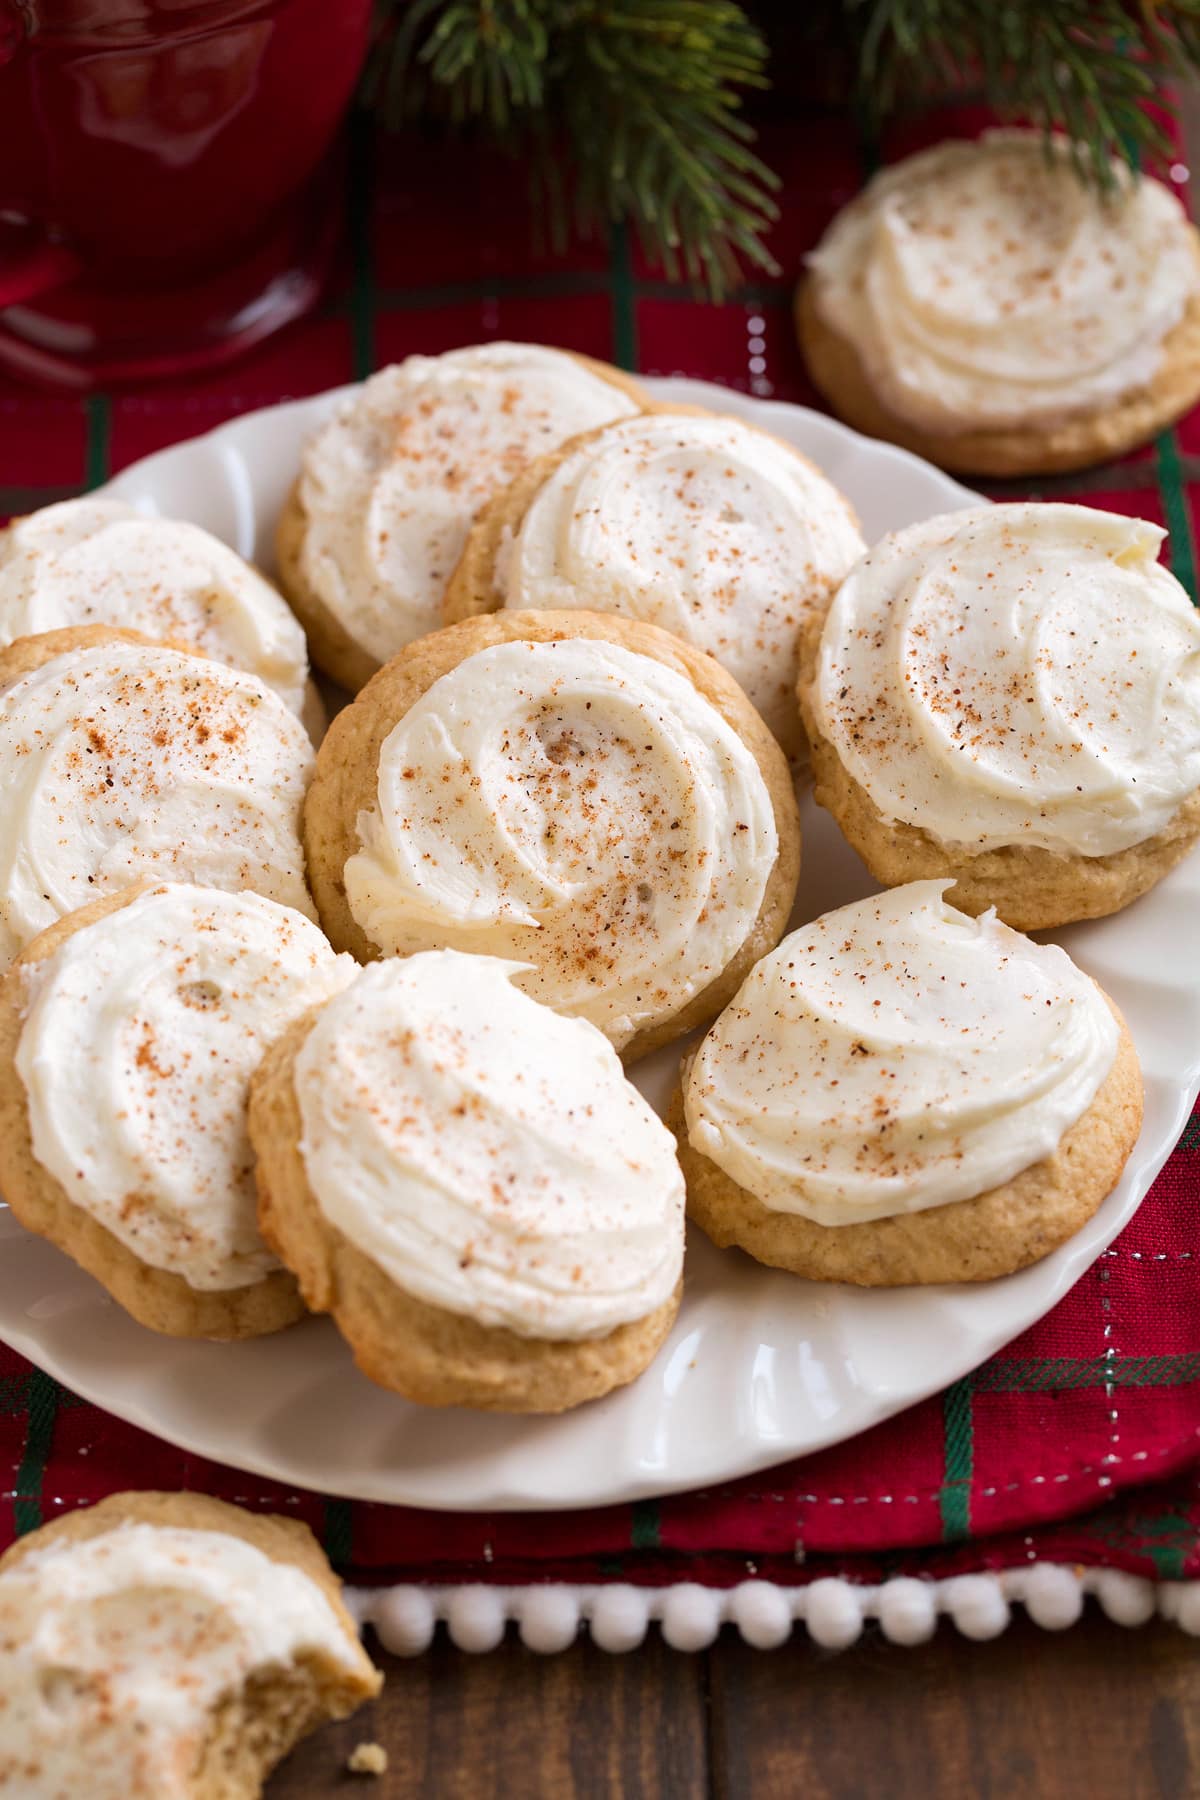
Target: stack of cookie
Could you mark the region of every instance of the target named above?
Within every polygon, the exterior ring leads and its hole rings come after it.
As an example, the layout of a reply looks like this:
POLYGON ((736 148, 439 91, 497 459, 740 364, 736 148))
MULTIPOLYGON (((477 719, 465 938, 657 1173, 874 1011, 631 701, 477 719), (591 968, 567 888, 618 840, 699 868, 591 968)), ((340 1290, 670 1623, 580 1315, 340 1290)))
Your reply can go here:
POLYGON ((0 862, 0 1188, 20 1219, 74 1256, 134 1316, 157 1331, 227 1339, 280 1330, 309 1310, 330 1313, 369 1377, 419 1402, 541 1412, 575 1406, 639 1375, 664 1340, 680 1303, 686 1209, 715 1241, 810 1278, 876 1284, 992 1279, 1042 1256, 1086 1221, 1116 1182, 1140 1127, 1137 1054, 1113 1005, 1061 950, 1020 934, 1124 907, 1161 877, 1200 834, 1200 622, 1158 557, 1157 527, 1064 504, 983 507, 910 526, 868 551, 844 496, 788 444, 720 413, 657 406, 625 375, 555 349, 494 343, 385 369, 343 404, 309 444, 278 529, 281 593, 194 527, 138 517, 103 499, 65 504, 13 526, 0 558, 0 771, 10 796, 0 862), (804 907, 796 784, 809 779, 885 892, 812 922, 804 907), (680 1083, 665 1123, 625 1073, 646 1053, 674 1045, 680 1083), (322 738, 300 628, 318 668, 352 694, 322 738))

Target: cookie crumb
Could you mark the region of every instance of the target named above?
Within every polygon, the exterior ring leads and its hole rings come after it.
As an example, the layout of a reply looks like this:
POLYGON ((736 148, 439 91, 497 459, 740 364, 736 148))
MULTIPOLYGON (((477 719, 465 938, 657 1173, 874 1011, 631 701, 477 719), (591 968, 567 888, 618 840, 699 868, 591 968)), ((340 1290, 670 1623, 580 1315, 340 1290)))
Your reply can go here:
POLYGON ((378 1776, 386 1772, 388 1765, 388 1756, 384 1747, 377 1743, 363 1742, 356 1746, 348 1758, 347 1768, 350 1773, 378 1776))

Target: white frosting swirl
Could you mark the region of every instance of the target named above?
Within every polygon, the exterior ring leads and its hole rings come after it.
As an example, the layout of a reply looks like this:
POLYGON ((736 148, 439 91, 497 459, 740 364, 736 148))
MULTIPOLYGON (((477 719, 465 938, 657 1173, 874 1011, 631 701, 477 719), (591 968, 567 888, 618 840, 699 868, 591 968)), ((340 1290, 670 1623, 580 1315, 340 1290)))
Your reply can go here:
POLYGON ((282 598, 268 582, 224 544, 194 524, 142 515, 120 500, 97 496, 51 505, 14 522, 0 537, 0 647, 21 636, 81 625, 108 623, 172 642, 258 676, 296 711, 303 706, 308 669, 304 633, 282 598))
POLYGON ((941 841, 977 851, 1016 843, 1092 857, 1121 851, 1162 831, 1183 799, 1200 785, 1200 617, 1177 580, 1156 560, 1165 532, 1143 521, 1067 504, 1017 503, 943 515, 884 537, 853 571, 832 603, 822 639, 810 700, 819 729, 885 817, 922 828, 941 841))
POLYGON ((1051 1154, 1093 1100, 1114 1063, 1120 1033, 1100 990, 1055 946, 1037 944, 987 915, 973 920, 949 907, 942 897, 949 882, 912 883, 838 909, 793 933, 757 965, 701 1045, 684 1083, 688 1141, 766 1207, 834 1227, 920 1211, 986 1193, 1051 1154))
POLYGON ((300 493, 308 524, 302 552, 302 569, 313 590, 362 649, 382 663, 413 639, 439 626, 442 597, 476 511, 530 461, 573 436, 639 410, 625 392, 564 352, 535 345, 495 342, 431 357, 413 356, 374 375, 318 433, 306 448, 300 493))
POLYGON ((0 691, 0 783, 6 802, 0 825, 0 956, 9 961, 42 928, 87 902, 143 876, 186 880, 231 890, 250 888, 312 915, 299 836, 299 814, 313 762, 311 745, 296 715, 255 677, 206 659, 162 647, 117 642, 64 653, 0 691))
POLYGON ((779 845, 772 803, 758 764, 735 731, 686 678, 655 660, 602 639, 568 638, 546 642, 509 641, 475 653, 434 683, 393 728, 380 751, 376 807, 358 818, 361 850, 346 861, 344 877, 349 908, 369 939, 387 953, 402 954, 442 944, 534 965, 519 980, 524 990, 558 1009, 590 1019, 622 1046, 646 1023, 672 1015, 723 971, 756 920, 779 845))
POLYGON ((682 1266, 684 1189, 671 1135, 627 1078, 609 1042, 586 1021, 562 1018, 523 995, 511 982, 519 965, 445 950, 369 966, 324 1008, 296 1060, 293 1081, 302 1119, 301 1149, 309 1182, 324 1216, 405 1291, 428 1303, 525 1336, 559 1340, 592 1339, 654 1312, 674 1293, 682 1266))
POLYGON ((1115 163, 1116 198, 1102 199, 1075 175, 1065 140, 1056 140, 1048 156, 1040 133, 1005 129, 971 142, 948 141, 883 170, 837 218, 812 257, 817 305, 828 323, 855 345, 874 391, 896 415, 940 433, 991 427, 1049 425, 1079 411, 1096 410, 1151 381, 1161 364, 1165 339, 1200 289, 1200 264, 1183 207, 1167 187, 1148 177, 1135 181, 1115 163))
POLYGON ((787 445, 732 418, 658 413, 621 421, 569 454, 539 490, 496 573, 509 608, 579 607, 641 618, 675 633, 712 654, 738 681, 778 738, 790 747, 798 738, 795 695, 797 634, 865 549, 848 503, 816 468, 787 445))
POLYGON ((132 1522, 79 1543, 63 1539, 36 1546, 0 1578, 0 1792, 32 1800, 183 1800, 196 1792, 195 1777, 217 1707, 257 1673, 277 1675, 312 1657, 344 1678, 365 1678, 366 1662, 317 1583, 295 1564, 277 1561, 239 1537, 218 1532, 132 1522))
POLYGON ((250 1079, 268 1046, 309 1006, 325 999, 352 977, 357 967, 349 956, 337 956, 310 920, 259 895, 166 884, 72 934, 52 956, 29 969, 29 1004, 14 1060, 28 1098, 30 1127, 36 1160, 61 1183, 72 1203, 89 1213, 145 1264, 181 1275, 195 1290, 227 1290, 251 1284, 279 1265, 260 1239, 246 1107, 250 1079))

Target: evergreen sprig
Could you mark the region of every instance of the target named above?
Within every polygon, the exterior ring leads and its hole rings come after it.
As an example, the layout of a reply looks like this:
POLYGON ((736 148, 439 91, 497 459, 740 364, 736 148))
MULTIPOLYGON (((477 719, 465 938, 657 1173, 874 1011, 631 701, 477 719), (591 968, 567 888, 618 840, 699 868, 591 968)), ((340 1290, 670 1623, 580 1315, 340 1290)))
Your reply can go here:
POLYGON ((740 115, 742 91, 765 85, 766 48, 762 35, 734 0, 412 0, 383 31, 371 77, 372 91, 394 118, 433 108, 457 121, 476 120, 506 146, 537 149, 535 164, 545 183, 552 225, 560 234, 569 216, 586 233, 619 221, 631 221, 647 251, 670 273, 703 282, 717 298, 737 280, 743 263, 776 272, 762 235, 777 211, 771 194, 778 180, 751 148, 755 134, 740 115))
MULTIPOLYGON (((527 152, 543 186, 553 231, 561 236, 570 217, 585 231, 628 220, 653 258, 722 296, 747 265, 775 273, 763 236, 775 214, 776 177, 752 150, 754 133, 740 113, 745 92, 766 86, 767 40, 737 0, 378 0, 381 28, 368 94, 393 118, 431 112, 487 132, 499 143, 527 152)), ((894 115, 970 94, 998 112, 1068 135, 1081 179, 1109 188, 1114 155, 1136 168, 1169 152, 1167 84, 1200 71, 1200 0, 755 0, 769 33, 773 11, 794 24, 797 5, 834 63, 847 56, 861 114, 878 128, 894 115)))
POLYGON ((1112 157, 1120 158, 1134 168, 1169 153, 1167 84, 1200 68, 1200 0, 843 0, 847 21, 856 39, 859 100, 865 114, 879 125, 890 115, 971 91, 998 112, 1068 135, 1079 177, 1107 189, 1113 184, 1112 157))

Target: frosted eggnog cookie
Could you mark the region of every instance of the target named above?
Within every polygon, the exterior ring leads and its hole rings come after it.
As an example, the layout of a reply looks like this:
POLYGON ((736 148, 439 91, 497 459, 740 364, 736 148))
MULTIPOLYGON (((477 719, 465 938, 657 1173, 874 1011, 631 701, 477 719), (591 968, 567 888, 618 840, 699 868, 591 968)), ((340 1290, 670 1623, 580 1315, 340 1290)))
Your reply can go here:
POLYGON ((812 749, 816 793, 879 880, 890 885, 925 876, 953 876, 955 904, 975 913, 993 905, 1008 923, 1027 931, 1114 912, 1154 885, 1186 853, 1200 832, 1200 618, 1180 584, 1156 559, 1166 533, 1147 522, 1072 505, 1019 503, 946 514, 892 534, 873 548, 838 591, 821 634, 804 648, 800 697, 812 749))
POLYGON ((306 704, 308 672, 304 632, 277 590, 230 548, 194 524, 143 515, 122 501, 99 495, 54 504, 15 521, 0 536, 0 648, 17 638, 75 626, 96 624, 129 628, 155 640, 168 641, 256 675, 297 712, 306 704))
POLYGON ((372 376, 311 439, 278 528, 278 553, 282 585, 307 631, 314 662, 342 684, 356 691, 390 656, 440 623, 444 591, 477 510, 529 462, 574 436, 641 409, 646 397, 636 383, 612 367, 572 353, 531 344, 493 342, 430 357, 413 356, 372 376))
POLYGON ((0 652, 0 784, 6 800, 0 831, 0 962, 7 962, 45 927, 104 893, 110 893, 143 876, 188 881, 229 890, 250 889, 311 914, 299 835, 301 805, 314 760, 308 738, 296 715, 256 676, 107 627, 78 627, 19 640, 0 652))
POLYGON ((337 956, 308 918, 257 895, 178 885, 142 885, 92 904, 41 933, 0 981, 0 1191, 21 1223, 49 1239, 97 1278, 139 1322, 170 1335, 236 1338, 277 1330, 304 1312, 294 1283, 260 1239, 246 1111, 250 1078, 268 1045, 301 1013, 337 990, 355 971, 351 958, 337 956))
POLYGON ((299 1739, 327 1720, 345 1718, 378 1692, 382 1681, 364 1652, 332 1571, 308 1528, 296 1520, 252 1514, 201 1494, 144 1492, 113 1495, 23 1536, 0 1557, 0 1794, 24 1800, 259 1800, 265 1778, 299 1739))
POLYGON ((804 742, 795 702, 796 642, 803 625, 823 613, 832 593, 864 548, 849 504, 815 466, 784 441, 725 415, 659 409, 603 428, 536 463, 492 502, 476 523, 446 595, 445 616, 449 621, 501 608, 582 608, 647 620, 706 650, 736 679, 787 752, 796 756, 804 742))
POLYGON ((1076 175, 1069 143, 1031 131, 1003 130, 970 142, 948 141, 883 170, 834 221, 813 256, 796 301, 800 337, 813 379, 837 411, 860 430, 897 442, 951 469, 1000 477, 1068 470, 1111 459, 1144 442, 1191 407, 1200 395, 1200 244, 1178 198, 1160 183, 1113 163, 1114 194, 1101 196, 1076 175))
POLYGON ((520 992, 512 963, 445 950, 371 965, 338 995, 297 1023, 268 1054, 253 1083, 249 1126, 257 1153, 261 1229, 296 1275, 309 1307, 331 1313, 368 1377, 417 1401, 521 1412, 558 1412, 631 1380, 648 1364, 665 1337, 677 1310, 683 1251, 683 1185, 670 1134, 629 1081, 606 1038, 586 1021, 561 1017, 520 992))
POLYGON ((363 959, 447 946, 531 965, 516 979, 534 997, 598 1025, 628 1058, 642 1054, 713 1016, 757 957, 778 940, 790 911, 798 870, 800 824, 783 753, 736 685, 709 657, 650 625, 580 611, 504 612, 461 622, 417 642, 391 661, 336 720, 323 746, 304 815, 308 866, 321 920, 333 944, 363 959))
POLYGON ((717 1244, 740 1246, 761 1261, 812 1278, 875 1286, 990 1279, 1038 1260, 1081 1227, 1115 1185, 1141 1128, 1142 1084, 1136 1053, 1115 1007, 1058 947, 1033 943, 989 915, 974 920, 945 904, 945 883, 922 881, 844 907, 791 934, 758 964, 686 1066, 673 1112, 691 1215, 717 1244))

